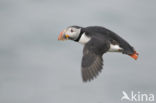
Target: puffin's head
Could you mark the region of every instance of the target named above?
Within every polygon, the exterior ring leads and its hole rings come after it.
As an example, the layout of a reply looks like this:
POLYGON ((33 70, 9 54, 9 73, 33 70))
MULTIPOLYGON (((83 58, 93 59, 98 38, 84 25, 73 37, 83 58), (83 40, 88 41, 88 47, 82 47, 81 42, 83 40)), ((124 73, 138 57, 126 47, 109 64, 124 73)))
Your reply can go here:
POLYGON ((68 39, 72 40, 76 40, 79 36, 81 32, 81 28, 83 27, 75 26, 70 26, 68 27, 61 32, 58 37, 58 40, 68 40, 68 39))

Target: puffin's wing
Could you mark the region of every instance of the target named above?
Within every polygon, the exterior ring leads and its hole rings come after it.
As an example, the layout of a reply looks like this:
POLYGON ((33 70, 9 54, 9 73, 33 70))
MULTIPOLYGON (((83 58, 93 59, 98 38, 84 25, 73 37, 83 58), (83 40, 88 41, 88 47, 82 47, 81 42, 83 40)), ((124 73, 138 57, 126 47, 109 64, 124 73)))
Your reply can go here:
POLYGON ((99 73, 100 72, 101 72, 103 64, 103 60, 102 57, 103 53, 104 53, 109 49, 108 44, 109 46, 108 42, 107 42, 104 40, 102 40, 102 41, 95 38, 92 38, 84 47, 83 52, 82 65, 81 63, 82 70, 81 68, 82 72, 82 78, 84 82, 89 81, 95 78, 99 73))

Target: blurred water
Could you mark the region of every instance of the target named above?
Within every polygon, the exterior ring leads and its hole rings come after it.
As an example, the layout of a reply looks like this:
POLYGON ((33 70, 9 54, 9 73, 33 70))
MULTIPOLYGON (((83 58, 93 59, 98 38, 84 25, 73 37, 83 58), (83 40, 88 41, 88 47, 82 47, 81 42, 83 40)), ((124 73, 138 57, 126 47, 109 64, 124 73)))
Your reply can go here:
POLYGON ((83 102, 94 103, 121 103, 120 99, 122 95, 121 92, 124 90, 129 92, 132 90, 156 94, 156 71, 155 56, 156 48, 155 44, 156 24, 156 2, 153 0, 117 0, 119 1, 111 0, 100 0, 96 1, 84 0, 75 1, 47 0, 0 0, 0 78, 0 103, 59 103, 63 102, 68 103, 79 103, 83 102), (80 66, 83 46, 72 41, 62 42, 57 42, 57 37, 60 31, 70 25, 77 25, 84 26, 97 25, 104 26, 112 30, 130 42, 136 49, 140 53, 138 61, 133 61, 130 57, 116 53, 104 55, 104 67, 103 71, 98 78, 90 83, 82 83, 80 70, 80 66))

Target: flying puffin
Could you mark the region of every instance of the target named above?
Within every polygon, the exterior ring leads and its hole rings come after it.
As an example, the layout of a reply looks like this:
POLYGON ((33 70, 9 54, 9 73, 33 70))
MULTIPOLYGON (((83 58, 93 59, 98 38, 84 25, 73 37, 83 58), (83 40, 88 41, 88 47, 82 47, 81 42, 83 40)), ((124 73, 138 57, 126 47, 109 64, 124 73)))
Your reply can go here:
POLYGON ((115 33, 103 27, 99 26, 79 27, 81 26, 69 26, 60 33, 58 37, 58 40, 72 40, 76 42, 78 42, 84 45, 83 51, 83 55, 81 65, 82 78, 84 82, 90 81, 91 80, 95 78, 101 72, 103 64, 103 59, 102 57, 104 53, 109 52, 117 52, 125 54, 130 56, 134 59, 136 60, 138 58, 138 54, 132 46, 126 41, 118 35, 115 33))

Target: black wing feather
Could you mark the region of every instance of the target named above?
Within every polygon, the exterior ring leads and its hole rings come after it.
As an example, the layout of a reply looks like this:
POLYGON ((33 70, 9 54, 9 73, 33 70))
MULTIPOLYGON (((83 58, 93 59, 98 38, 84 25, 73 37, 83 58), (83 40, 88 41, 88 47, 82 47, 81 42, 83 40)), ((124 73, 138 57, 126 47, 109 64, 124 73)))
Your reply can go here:
POLYGON ((109 44, 106 40, 102 39, 102 41, 97 39, 98 38, 92 38, 85 46, 83 51, 82 66, 81 64, 82 68, 82 78, 84 82, 89 81, 95 78, 96 78, 99 73, 100 72, 101 72, 103 65, 103 61, 102 56, 109 48, 109 44))

